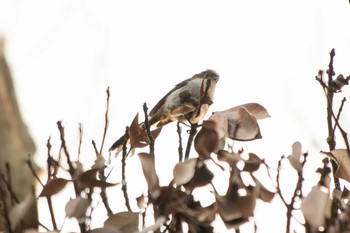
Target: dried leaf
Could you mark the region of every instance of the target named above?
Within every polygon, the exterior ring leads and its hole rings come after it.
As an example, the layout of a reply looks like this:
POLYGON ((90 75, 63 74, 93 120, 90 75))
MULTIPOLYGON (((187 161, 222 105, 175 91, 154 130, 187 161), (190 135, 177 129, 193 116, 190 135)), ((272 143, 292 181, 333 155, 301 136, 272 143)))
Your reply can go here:
POLYGON ((15 229, 19 222, 20 223, 23 219, 24 217, 31 208, 31 207, 35 205, 34 198, 32 194, 30 193, 28 193, 25 199, 19 203, 14 206, 11 210, 8 216, 11 224, 11 229, 15 229))
POLYGON ((230 166, 231 167, 236 167, 236 165, 239 161, 243 160, 242 159, 239 152, 237 153, 231 153, 225 150, 221 150, 217 152, 218 159, 219 161, 223 161, 228 163, 230 166))
POLYGON ((316 185, 305 198, 302 202, 301 207, 302 212, 307 222, 314 227, 317 228, 321 226, 325 226, 325 221, 329 211, 328 209, 330 205, 329 206, 329 202, 331 202, 329 195, 329 191, 325 188, 320 186, 321 185, 316 185))
POLYGON ((225 196, 220 196, 216 193, 216 199, 219 213, 221 217, 224 221, 234 221, 245 222, 241 221, 248 218, 253 215, 254 209, 255 209, 256 199, 258 195, 258 187, 251 187, 253 186, 246 187, 242 181, 240 176, 237 176, 232 173, 230 178, 231 182, 228 188, 227 192, 225 196))
POLYGON ((196 168, 197 160, 196 158, 190 158, 192 159, 187 159, 187 160, 181 163, 176 164, 173 171, 174 181, 174 183, 178 185, 182 185, 188 183, 193 177, 195 173, 196 168))
POLYGON ((238 117, 232 118, 228 118, 228 137, 234 140, 247 141, 261 138, 260 129, 258 124, 256 118, 249 113, 246 108, 242 107, 238 110, 238 117))
POLYGON ((56 194, 62 190, 70 180, 68 180, 61 178, 54 178, 50 180, 49 180, 45 186, 44 187, 39 196, 40 197, 48 197, 56 194))
POLYGON ((258 192, 258 197, 265 202, 271 202, 275 195, 275 192, 272 192, 270 191, 265 187, 261 184, 261 182, 254 177, 253 176, 254 181, 256 184, 258 192))
POLYGON ((205 121, 202 128, 195 137, 194 144, 195 149, 199 155, 200 156, 206 158, 210 157, 211 153, 217 150, 217 147, 219 143, 219 140, 217 132, 215 130, 215 123, 211 121, 205 121), (214 125, 209 126, 208 124, 214 124, 214 125))
POLYGON ((79 221, 80 220, 85 220, 84 218, 86 215, 86 211, 89 206, 90 206, 91 202, 90 200, 81 197, 77 197, 77 198, 69 200, 66 205, 65 208, 65 210, 67 217, 71 218, 74 217, 79 221))
POLYGON ((114 229, 118 230, 122 232, 133 232, 138 231, 139 221, 139 215, 138 213, 130 212, 120 212, 110 216, 104 223, 104 227, 110 227, 114 229))
POLYGON ((151 131, 151 134, 154 140, 158 137, 161 132, 162 128, 163 127, 159 127, 151 131))
POLYGON ((138 113, 137 113, 132 122, 129 128, 129 132, 130 146, 132 148, 140 148, 144 147, 148 145, 149 144, 144 141, 145 135, 144 130, 140 127, 138 119, 138 113))
POLYGON ((139 153, 138 155, 140 159, 142 167, 143 172, 148 185, 149 192, 150 192, 153 198, 157 198, 157 197, 159 194, 159 179, 155 169, 154 155, 152 155, 148 153, 139 153))
POLYGON ((146 202, 145 197, 142 193, 140 196, 136 198, 137 206, 141 209, 145 208, 146 202))
POLYGON ((195 208, 185 208, 184 210, 185 214, 194 218, 200 223, 206 223, 210 224, 211 223, 215 220, 215 216, 217 212, 217 207, 216 203, 214 203, 206 207, 195 208))
POLYGON ((97 174, 99 171, 99 169, 91 169, 82 173, 78 178, 78 180, 77 180, 80 187, 80 188, 84 189, 85 188, 92 188, 94 187, 105 188, 109 187, 120 184, 118 183, 111 183, 101 180, 97 179, 97 174))
POLYGON ((335 149, 337 150, 332 150, 331 153, 335 158, 337 163, 338 163, 338 168, 336 172, 336 177, 339 178, 343 179, 349 182, 350 182, 350 156, 347 151, 346 149, 335 149))
POLYGON ((160 186, 159 192, 160 190, 158 197, 154 199, 155 204, 160 207, 160 214, 166 216, 169 214, 173 214, 177 212, 178 212, 179 208, 183 208, 180 205, 184 203, 184 200, 188 200, 189 195, 179 189, 177 189, 172 186, 165 186, 161 187, 160 186))
POLYGON ((204 186, 210 183, 211 183, 212 179, 213 179, 214 175, 207 167, 204 163, 201 164, 197 163, 197 165, 195 168, 195 173, 191 181, 186 184, 184 184, 184 187, 189 190, 191 190, 195 188, 204 186))
POLYGON ((264 107, 256 103, 250 103, 242 105, 220 112, 216 112, 210 117, 208 121, 214 122, 206 126, 202 127, 201 131, 206 128, 215 130, 217 134, 218 138, 218 146, 217 150, 222 149, 224 145, 223 143, 225 138, 228 137, 234 140, 238 140, 245 141, 253 140, 261 138, 260 129, 257 120, 269 117, 269 115, 264 107))
POLYGON ((241 219, 246 219, 253 215, 255 207, 257 197, 256 192, 252 191, 250 191, 244 196, 227 196, 229 195, 223 196, 216 196, 217 205, 218 207, 218 211, 221 217, 224 221, 231 221, 241 219))
POLYGON ((263 160, 259 158, 256 154, 252 153, 249 153, 249 159, 244 161, 245 165, 244 166, 243 171, 246 171, 251 173, 259 169, 260 166, 263 162, 263 160))
POLYGON ((301 159, 302 151, 302 146, 300 142, 295 142, 292 146, 292 152, 291 156, 288 157, 288 159, 290 163, 294 169, 300 172, 302 169, 302 163, 301 159))

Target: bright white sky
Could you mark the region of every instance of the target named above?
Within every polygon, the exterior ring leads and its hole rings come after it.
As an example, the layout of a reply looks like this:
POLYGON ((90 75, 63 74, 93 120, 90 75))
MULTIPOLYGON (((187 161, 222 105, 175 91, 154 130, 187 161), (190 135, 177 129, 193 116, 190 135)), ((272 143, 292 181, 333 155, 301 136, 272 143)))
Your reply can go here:
MULTIPOLYGON (((309 0, 283 1, 279 0, 253 1, 72 1, 48 1, 42 0, 26 1, 0 0, 0 33, 6 40, 6 54, 12 70, 23 115, 37 146, 37 162, 45 165, 46 155, 46 140, 50 136, 58 140, 57 120, 63 120, 67 130, 67 138, 73 151, 77 146, 77 129, 79 121, 83 123, 85 146, 84 156, 94 158, 90 143, 92 138, 100 142, 103 130, 105 105, 105 89, 110 86, 111 96, 109 132, 106 141, 108 147, 121 134, 137 112, 142 110, 142 103, 147 102, 150 108, 171 88, 180 81, 208 68, 215 69, 221 77, 216 90, 215 102, 212 106, 212 111, 222 110, 248 102, 258 102, 267 108, 272 118, 263 122, 261 126, 264 139, 243 145, 246 149, 275 162, 283 154, 287 153, 295 140, 301 141, 306 151, 326 149, 325 103, 322 91, 314 78, 319 68, 326 69, 329 61, 329 50, 336 48, 335 67, 338 74, 350 75, 350 3, 346 0, 309 0)), ((169 155, 168 148, 159 149, 159 166, 168 168, 163 177, 166 184, 171 174, 171 168, 177 162, 176 144, 169 155)), ((171 125, 166 130, 169 134, 168 140, 175 140, 175 126, 171 125)), ((267 225, 273 224, 275 219, 266 220, 267 225)))

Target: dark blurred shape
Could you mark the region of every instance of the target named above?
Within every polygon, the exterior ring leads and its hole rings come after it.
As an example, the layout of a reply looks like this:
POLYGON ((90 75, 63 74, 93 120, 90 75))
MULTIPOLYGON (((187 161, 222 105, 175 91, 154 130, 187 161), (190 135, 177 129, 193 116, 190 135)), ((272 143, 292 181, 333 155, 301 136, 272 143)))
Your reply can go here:
POLYGON ((30 202, 29 208, 24 215, 23 219, 16 219, 17 223, 12 222, 12 232, 23 232, 24 229, 38 227, 37 211, 36 203, 33 192, 34 183, 34 179, 30 170, 26 162, 28 155, 35 153, 35 145, 21 116, 17 100, 11 73, 4 52, 4 39, 0 38, 0 174, 3 179, 0 179, 1 188, 0 197, 0 206, 4 207, 3 203, 7 208, 1 208, 0 213, 0 231, 7 231, 9 221, 14 220, 8 216, 18 212, 12 210, 25 200, 28 204, 28 197, 33 199, 30 202), (8 184, 15 195, 15 196, 9 192, 8 184))

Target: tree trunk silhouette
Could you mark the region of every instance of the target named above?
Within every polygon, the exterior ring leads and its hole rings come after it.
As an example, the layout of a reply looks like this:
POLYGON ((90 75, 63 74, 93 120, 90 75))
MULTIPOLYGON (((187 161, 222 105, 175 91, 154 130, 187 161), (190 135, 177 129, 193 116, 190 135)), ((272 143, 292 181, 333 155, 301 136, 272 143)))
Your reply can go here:
MULTIPOLYGON (((8 218, 5 214, 9 214, 17 202, 23 201, 33 190, 34 179, 26 162, 28 154, 33 154, 35 150, 35 145, 22 119, 17 101, 14 87, 10 70, 7 63, 4 53, 4 42, 0 37, 0 172, 13 190, 17 200, 11 194, 4 182, 0 182, 2 191, 0 194, 4 197, 0 197, 0 231, 4 231, 8 230, 8 218)), ((16 228, 11 230, 13 232, 21 232, 27 228, 37 228, 38 226, 36 202, 33 194, 33 203, 30 209, 26 214, 23 220, 18 224, 16 228)))

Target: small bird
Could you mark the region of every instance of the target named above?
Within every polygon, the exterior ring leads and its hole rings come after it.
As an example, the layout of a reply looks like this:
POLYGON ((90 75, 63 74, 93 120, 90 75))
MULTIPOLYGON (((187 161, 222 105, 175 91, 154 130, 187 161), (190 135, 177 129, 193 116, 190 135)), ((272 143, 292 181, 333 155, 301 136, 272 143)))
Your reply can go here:
MULTIPOLYGON (((184 122, 187 121, 192 124, 196 124, 203 119, 209 107, 213 102, 216 84, 219 79, 219 74, 212 70, 206 70, 197 74, 196 74, 191 78, 185 80, 178 84, 163 97, 154 107, 149 113, 148 121, 150 126, 156 125, 156 127, 161 127, 171 122, 176 121, 184 122)), ((124 141, 124 135, 111 146, 110 151, 114 150, 120 146, 121 146, 124 141)))

